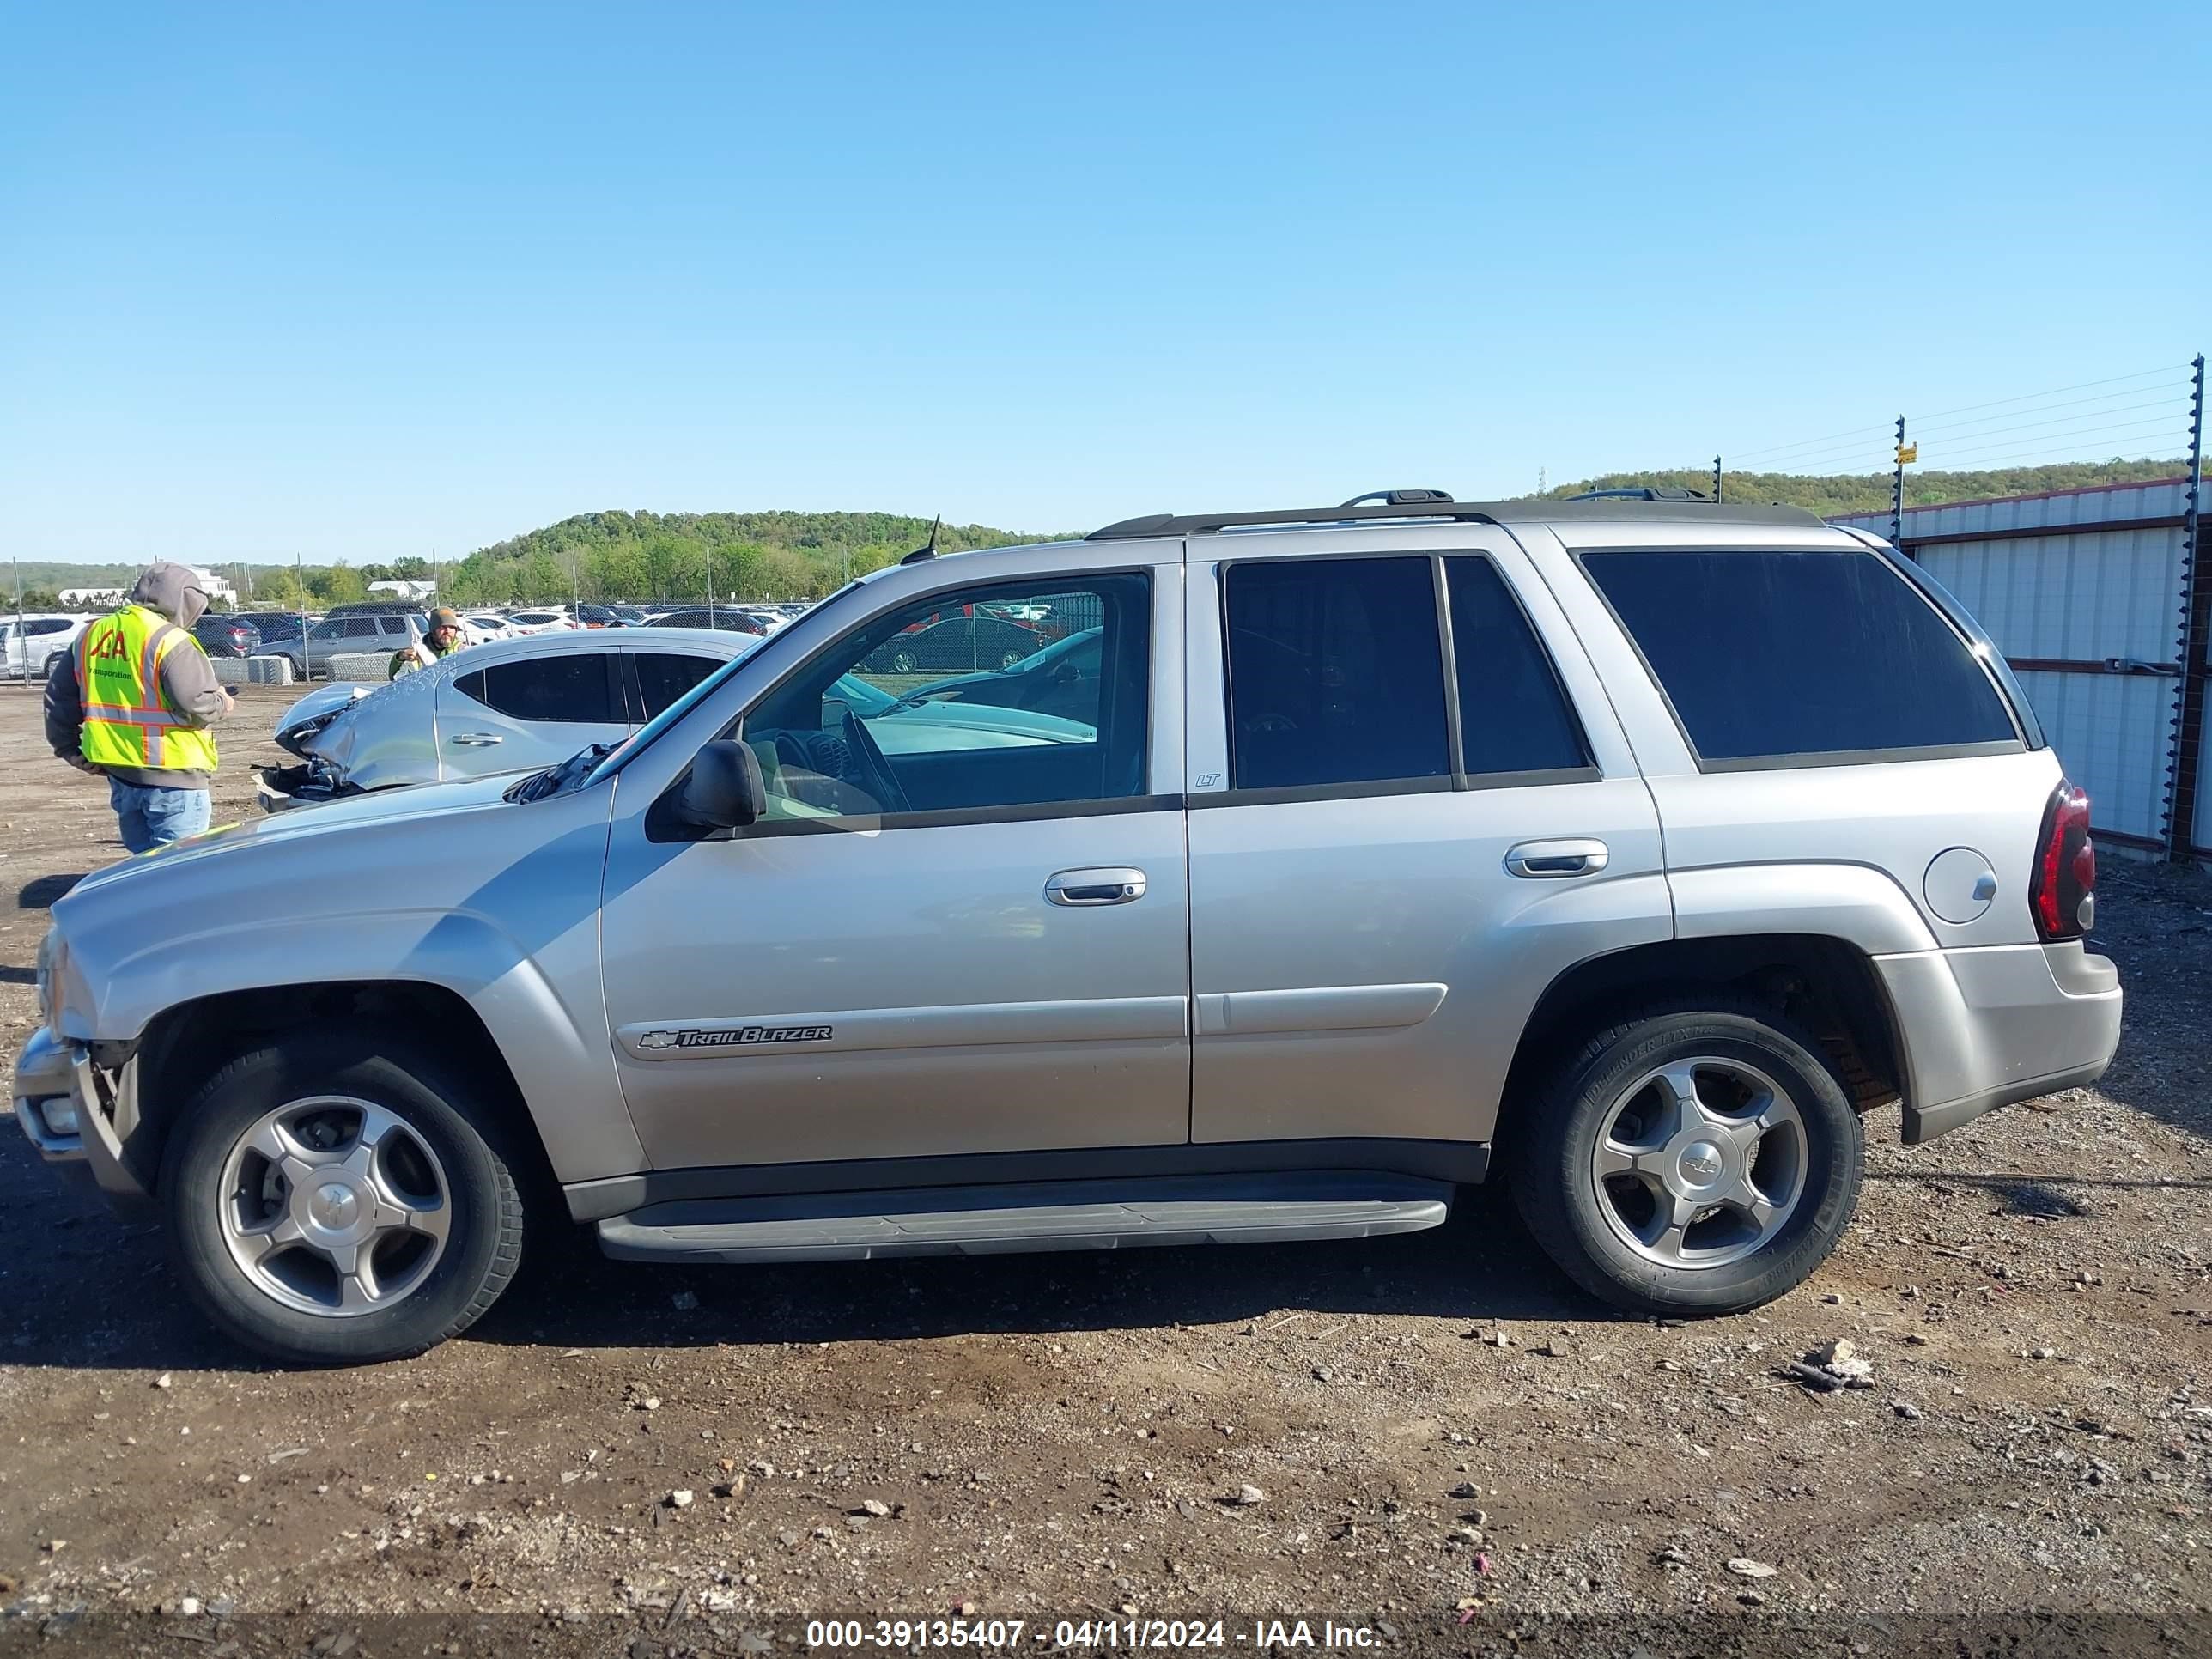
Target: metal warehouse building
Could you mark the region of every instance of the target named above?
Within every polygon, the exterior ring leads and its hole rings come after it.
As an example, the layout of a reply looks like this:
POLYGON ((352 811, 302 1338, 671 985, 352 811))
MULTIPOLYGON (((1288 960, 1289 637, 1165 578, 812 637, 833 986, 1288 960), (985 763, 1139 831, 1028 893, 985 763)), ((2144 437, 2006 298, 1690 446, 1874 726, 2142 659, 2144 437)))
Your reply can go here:
MULTIPOLYGON (((2191 483, 2184 477, 1906 509, 1899 544, 1979 618, 2014 666, 2070 777, 2091 793, 2098 840, 2154 854, 2186 849, 2212 858, 2212 814, 2197 786, 2212 765, 2201 714, 2208 659, 2203 628, 2196 630, 2189 675, 2182 664, 2191 483), (2177 753, 2185 686, 2193 677, 2197 714, 2188 757, 2177 753)), ((1888 537, 1892 520, 1887 512, 1842 517, 1835 521, 1888 537)))

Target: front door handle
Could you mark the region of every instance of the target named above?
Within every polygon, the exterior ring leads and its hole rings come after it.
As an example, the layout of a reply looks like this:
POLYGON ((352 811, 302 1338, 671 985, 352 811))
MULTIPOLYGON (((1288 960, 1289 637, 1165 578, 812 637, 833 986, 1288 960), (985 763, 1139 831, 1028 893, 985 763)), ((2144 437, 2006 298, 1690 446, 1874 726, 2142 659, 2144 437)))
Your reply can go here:
POLYGON ((1610 860, 1607 844, 1595 839, 1563 839, 1525 842, 1514 846, 1505 854, 1504 866, 1511 874, 1527 878, 1555 879, 1583 876, 1602 871, 1610 860))
POLYGON ((1103 867, 1062 871, 1049 877, 1043 892, 1049 903, 1069 908, 1090 908, 1131 902, 1145 896, 1148 880, 1144 872, 1132 867, 1103 867))
POLYGON ((484 732, 462 732, 454 734, 450 740, 453 745, 465 747, 483 747, 497 745, 503 741, 502 736, 484 732))

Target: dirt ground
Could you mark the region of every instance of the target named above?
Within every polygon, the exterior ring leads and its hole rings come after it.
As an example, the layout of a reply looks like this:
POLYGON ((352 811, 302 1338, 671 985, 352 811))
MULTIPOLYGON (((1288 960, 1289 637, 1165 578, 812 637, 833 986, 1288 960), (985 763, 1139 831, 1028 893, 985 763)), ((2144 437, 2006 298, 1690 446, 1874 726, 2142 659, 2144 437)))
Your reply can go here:
MULTIPOLYGON (((1058 1620, 1093 1620, 1085 1646, 1127 1646, 1127 1620, 1224 1618, 1224 1648, 1261 1646, 1255 1620, 1328 1619, 1406 1651, 2190 1651, 2212 1640, 2212 1110, 2203 1085, 2212 1006, 2212 881, 2106 859, 2096 945, 2119 961, 2130 998, 2126 1036, 2106 1084, 1999 1112, 1927 1148, 1898 1148, 1894 1109, 1875 1115, 1869 1182, 1850 1237, 1810 1285, 1754 1316, 1663 1325, 1609 1318, 1541 1261, 1497 1191, 1471 1193, 1445 1228, 1369 1243, 695 1271, 613 1266, 584 1250, 517 1288, 474 1332, 416 1361, 340 1372, 270 1370, 213 1337, 180 1301, 152 1230, 125 1225, 0 1125, 0 1644, 38 1638, 73 1651, 740 1653, 804 1647, 805 1618, 1027 1620, 1023 1645, 1049 1649, 1058 1620), (1812 1395, 1778 1368, 1841 1336, 1874 1364, 1873 1388, 1812 1395)), ((121 856, 101 787, 45 754, 33 696, 0 695, 0 1046, 11 1057, 33 1024, 33 951, 68 878, 121 856)), ((253 687, 227 750, 217 817, 249 811, 249 770, 289 692, 253 687)))

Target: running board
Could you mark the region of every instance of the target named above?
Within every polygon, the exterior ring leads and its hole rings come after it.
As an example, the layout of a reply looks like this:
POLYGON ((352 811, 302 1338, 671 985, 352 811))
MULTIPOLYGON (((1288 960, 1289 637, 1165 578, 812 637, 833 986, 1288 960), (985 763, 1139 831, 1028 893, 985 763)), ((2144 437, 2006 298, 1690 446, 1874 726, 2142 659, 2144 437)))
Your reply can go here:
POLYGON ((1155 1178, 1145 1181, 1094 1181, 663 1203, 596 1224, 601 1248, 609 1257, 629 1261, 743 1263, 1109 1249, 1132 1247, 1358 1238, 1424 1230, 1445 1221, 1453 1188, 1445 1183, 1384 1174, 1352 1172, 1155 1178))

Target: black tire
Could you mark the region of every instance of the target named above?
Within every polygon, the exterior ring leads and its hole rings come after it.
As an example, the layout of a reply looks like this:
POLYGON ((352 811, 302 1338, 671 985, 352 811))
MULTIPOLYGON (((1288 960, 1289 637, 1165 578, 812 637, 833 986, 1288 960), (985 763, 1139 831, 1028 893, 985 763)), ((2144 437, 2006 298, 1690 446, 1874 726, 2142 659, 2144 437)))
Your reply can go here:
POLYGON ((890 672, 896 674, 906 675, 919 672, 919 660, 912 652, 902 651, 894 653, 890 659, 890 672))
POLYGON ((158 1196, 173 1262, 191 1297, 221 1330, 248 1346, 286 1364, 316 1365, 370 1363, 416 1355, 467 1328, 493 1305, 518 1270, 524 1243, 524 1207, 515 1170, 526 1166, 488 1115, 472 1109, 470 1089, 428 1060, 362 1036, 328 1031, 307 1033, 240 1057, 210 1079, 182 1115, 165 1146, 158 1196), (453 1212, 444 1249, 420 1285, 391 1307, 347 1317, 320 1316, 288 1307, 256 1285, 232 1258, 221 1230, 222 1175, 231 1147, 263 1115, 294 1099, 324 1094, 357 1097, 396 1115, 433 1151, 443 1168, 453 1212))
POLYGON ((1648 1008, 1598 1031, 1540 1086, 1510 1154, 1510 1180, 1517 1207, 1545 1252, 1580 1286, 1618 1307, 1645 1316, 1737 1313, 1762 1304, 1802 1285, 1831 1253, 1853 1215, 1863 1176, 1864 1132, 1845 1091, 1814 1040, 1772 1010, 1757 1004, 1706 1000, 1697 1006, 1648 1008), (1672 1268, 1645 1259, 1619 1237, 1607 1220, 1590 1160, 1609 1108, 1644 1070, 1692 1055, 1739 1060, 1757 1067, 1790 1093, 1806 1129, 1802 1194, 1795 1208, 1753 1253, 1724 1265, 1672 1268))

